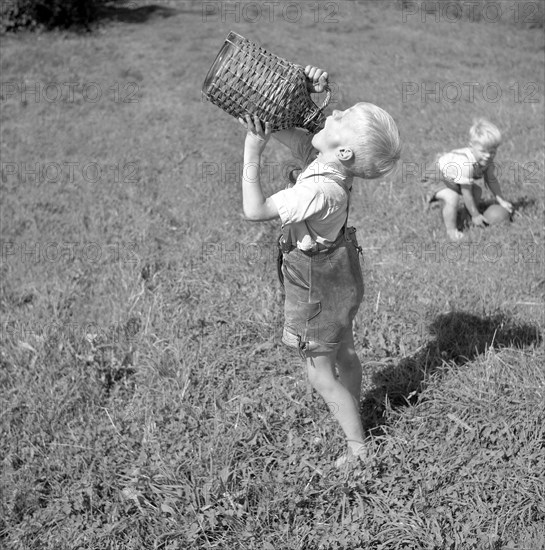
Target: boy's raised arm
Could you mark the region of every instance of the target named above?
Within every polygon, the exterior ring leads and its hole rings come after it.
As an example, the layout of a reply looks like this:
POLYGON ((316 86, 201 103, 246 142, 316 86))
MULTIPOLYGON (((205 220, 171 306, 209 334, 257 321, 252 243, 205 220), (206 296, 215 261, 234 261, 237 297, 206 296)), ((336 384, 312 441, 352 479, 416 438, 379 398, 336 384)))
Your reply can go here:
POLYGON ((240 118, 239 122, 246 127, 247 131, 244 149, 244 163, 242 175, 242 187, 243 209, 244 214, 249 220, 256 221, 264 221, 274 219, 279 217, 278 209, 273 201, 264 196, 260 179, 260 161, 261 155, 271 135, 270 123, 265 123, 263 127, 257 115, 252 119, 251 115, 246 115, 246 120, 240 118))

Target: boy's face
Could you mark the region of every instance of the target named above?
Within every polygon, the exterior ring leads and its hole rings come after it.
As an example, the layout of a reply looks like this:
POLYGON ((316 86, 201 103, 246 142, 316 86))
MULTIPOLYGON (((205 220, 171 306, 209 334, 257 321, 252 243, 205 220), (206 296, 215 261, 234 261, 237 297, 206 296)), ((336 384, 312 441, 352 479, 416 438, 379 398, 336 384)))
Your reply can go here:
POLYGON ((313 136, 312 143, 313 147, 322 153, 333 151, 342 146, 349 146, 350 143, 353 143, 356 133, 352 126, 350 114, 352 108, 342 111, 334 110, 331 115, 326 118, 324 128, 319 132, 313 136))
POLYGON ((473 142, 470 144, 474 156, 477 162, 482 166, 487 166, 493 161, 497 151, 497 146, 493 146, 487 145, 477 142, 473 142))

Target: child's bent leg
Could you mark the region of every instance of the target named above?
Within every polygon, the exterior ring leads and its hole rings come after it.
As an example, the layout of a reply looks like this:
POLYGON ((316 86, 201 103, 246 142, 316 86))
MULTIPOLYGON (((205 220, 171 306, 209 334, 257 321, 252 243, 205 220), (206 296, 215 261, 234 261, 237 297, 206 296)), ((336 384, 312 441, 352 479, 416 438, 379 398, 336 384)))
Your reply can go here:
POLYGON ((442 209, 443 220, 446 228, 447 234, 452 240, 460 240, 464 236, 457 228, 457 218, 459 199, 459 195, 451 189, 445 188, 437 192, 436 198, 443 202, 443 211, 442 209))
POLYGON ((339 378, 344 387, 348 389, 356 401, 358 408, 361 394, 362 372, 362 366, 358 357, 355 351, 352 329, 351 327, 346 332, 338 351, 336 361, 339 378))
POLYGON ((336 354, 307 353, 306 363, 308 376, 312 387, 320 394, 328 406, 334 417, 339 423, 343 431, 350 449, 356 454, 364 445, 364 435, 358 405, 353 395, 341 382, 336 376, 334 368, 336 354))

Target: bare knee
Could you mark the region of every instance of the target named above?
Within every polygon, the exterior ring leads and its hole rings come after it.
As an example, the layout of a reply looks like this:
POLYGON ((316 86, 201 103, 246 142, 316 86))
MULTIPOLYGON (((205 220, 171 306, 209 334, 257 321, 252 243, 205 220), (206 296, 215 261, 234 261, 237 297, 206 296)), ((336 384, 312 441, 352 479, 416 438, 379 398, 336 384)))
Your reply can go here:
POLYGON ((460 197, 456 192, 450 189, 446 188, 441 190, 436 194, 436 198, 442 201, 444 205, 452 208, 458 206, 460 197))
POLYGON ((357 360, 359 361, 357 354, 354 347, 347 347, 341 346, 337 355, 337 363, 350 364, 357 360))
POLYGON ((337 364, 351 365, 355 363, 359 364, 359 359, 355 350, 355 347, 352 330, 351 326, 345 333, 338 349, 336 359, 337 364))

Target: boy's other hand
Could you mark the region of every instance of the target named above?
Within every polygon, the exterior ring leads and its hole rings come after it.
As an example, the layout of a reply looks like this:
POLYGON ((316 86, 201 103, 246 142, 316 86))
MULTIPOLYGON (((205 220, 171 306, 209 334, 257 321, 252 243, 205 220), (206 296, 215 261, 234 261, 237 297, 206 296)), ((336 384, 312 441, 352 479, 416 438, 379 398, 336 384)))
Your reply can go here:
POLYGON ((252 116, 247 113, 245 119, 241 118, 238 119, 240 124, 246 127, 247 132, 245 142, 245 148, 249 149, 258 154, 261 154, 271 136, 271 126, 269 122, 262 123, 257 115, 252 116))
POLYGON ((472 217, 472 224, 478 227, 486 227, 488 224, 486 220, 482 214, 478 214, 477 216, 472 217))
POLYGON ((513 213, 514 208, 512 204, 508 201, 500 197, 497 197, 497 200, 500 206, 501 206, 511 214, 513 213))
POLYGON ((311 92, 319 93, 324 91, 326 89, 328 82, 328 73, 319 68, 309 65, 305 67, 304 71, 307 78, 307 89, 311 92))

